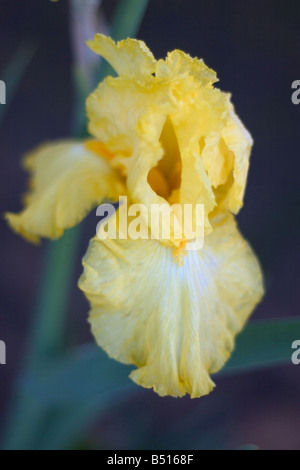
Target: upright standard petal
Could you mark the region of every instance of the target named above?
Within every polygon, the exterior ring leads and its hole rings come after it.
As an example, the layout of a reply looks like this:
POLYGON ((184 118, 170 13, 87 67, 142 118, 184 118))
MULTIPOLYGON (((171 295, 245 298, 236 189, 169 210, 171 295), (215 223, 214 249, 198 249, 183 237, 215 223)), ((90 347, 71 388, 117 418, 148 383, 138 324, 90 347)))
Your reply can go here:
POLYGON ((193 397, 200 397, 212 391, 214 384, 210 376, 221 368, 229 357, 234 347, 234 336, 241 330, 253 309, 262 297, 263 291, 261 271, 257 260, 248 244, 241 236, 232 216, 220 215, 212 222, 214 230, 206 239, 203 251, 187 251, 181 263, 175 262, 172 248, 164 246, 157 240, 105 240, 93 239, 84 260, 84 271, 79 284, 91 304, 90 320, 93 333, 99 345, 112 357, 122 362, 136 365, 137 369, 130 374, 133 381, 147 388, 152 388, 161 396, 169 395, 179 397, 189 394, 193 397))
POLYGON ((32 242, 38 242, 41 237, 55 239, 61 236, 65 230, 74 226, 83 220, 89 211, 106 197, 116 200, 123 189, 120 177, 109 166, 107 151, 99 145, 95 145, 91 142, 85 143, 73 141, 60 141, 60 142, 43 145, 24 159, 24 166, 31 174, 30 189, 28 194, 24 197, 25 209, 19 214, 6 213, 6 218, 10 226, 16 231, 32 242))
MULTIPOLYGON (((104 36, 97 36, 93 43, 93 49, 109 60, 121 76, 116 78, 110 77, 103 81, 87 100, 87 108, 90 121, 89 128, 91 134, 104 143, 114 156, 111 160, 111 165, 125 176, 128 194, 133 202, 145 204, 149 210, 152 204, 179 204, 204 205, 205 224, 205 234, 212 230, 209 221, 212 213, 225 210, 235 214, 242 208, 248 172, 250 154, 253 142, 250 135, 236 115, 229 95, 212 86, 217 80, 215 72, 207 67, 203 61, 177 50, 168 54, 166 60, 160 60, 155 64, 155 74, 151 75, 152 65, 139 67, 139 73, 135 69, 137 63, 148 63, 149 58, 138 40, 127 40, 116 44, 110 39, 104 36), (131 52, 137 57, 128 71, 131 52)), ((170 243, 178 245, 182 242, 171 237, 170 243)))
POLYGON ((157 78, 162 79, 167 79, 172 80, 176 77, 190 75, 197 79, 202 85, 211 87, 218 79, 215 71, 206 66, 202 59, 194 58, 180 50, 175 50, 167 54, 166 60, 158 60, 155 73, 157 78))
POLYGON ((120 41, 116 44, 111 38, 101 34, 97 34, 93 40, 87 42, 87 43, 91 50, 100 55, 107 61, 109 62, 118 75, 126 75, 134 78, 138 80, 141 79, 150 78, 155 69, 156 61, 153 55, 144 42, 133 39, 128 39, 120 41))

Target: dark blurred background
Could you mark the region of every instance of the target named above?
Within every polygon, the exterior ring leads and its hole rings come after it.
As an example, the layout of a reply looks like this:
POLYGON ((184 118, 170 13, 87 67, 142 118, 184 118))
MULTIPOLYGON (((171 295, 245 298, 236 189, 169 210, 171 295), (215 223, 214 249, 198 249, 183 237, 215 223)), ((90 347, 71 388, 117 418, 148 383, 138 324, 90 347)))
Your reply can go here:
MULTIPOLYGON (((300 0, 152 0, 138 36, 144 40, 157 57, 164 57, 168 51, 177 48, 204 59, 207 64, 218 72, 221 89, 232 92, 237 111, 255 139, 245 205, 239 219, 241 229, 260 257, 265 275, 267 292, 264 300, 254 314, 254 318, 298 316, 300 295, 299 282, 299 187, 300 107, 292 104, 291 82, 300 79, 300 0)), ((150 391, 138 389, 134 397, 106 414, 91 433, 97 446, 111 449, 167 448, 181 449, 212 448, 222 445, 233 448, 252 443, 263 449, 300 449, 300 366, 290 366, 246 374, 230 378, 217 378, 217 389, 213 394, 200 400, 160 398, 150 391)), ((0 0, 0 75, 20 44, 31 43, 37 45, 37 51, 12 102, 7 104, 8 110, 0 131, 0 212, 20 210, 20 196, 26 187, 26 177, 19 165, 21 155, 42 141, 69 136, 71 127, 72 98, 71 55, 69 36, 68 1, 54 3, 44 0, 0 0)), ((11 396, 13 380, 20 366, 32 317, 33 304, 40 277, 45 247, 33 247, 12 233, 1 219, 0 232, 1 283, 0 288, 0 339, 7 344, 7 366, 0 366, 0 419, 2 424, 11 396)), ((66 341, 80 343, 92 339, 86 322, 88 306, 81 293, 77 290, 74 277, 74 290, 71 296, 68 331, 66 341)), ((81 255, 85 252, 88 239, 93 235, 95 222, 94 216, 86 223, 81 255)), ((104 0, 102 6, 109 21, 117 1, 104 0)), ((82 270, 78 261, 76 278, 82 270)), ((295 339, 300 339, 300 332, 295 332, 295 339)))

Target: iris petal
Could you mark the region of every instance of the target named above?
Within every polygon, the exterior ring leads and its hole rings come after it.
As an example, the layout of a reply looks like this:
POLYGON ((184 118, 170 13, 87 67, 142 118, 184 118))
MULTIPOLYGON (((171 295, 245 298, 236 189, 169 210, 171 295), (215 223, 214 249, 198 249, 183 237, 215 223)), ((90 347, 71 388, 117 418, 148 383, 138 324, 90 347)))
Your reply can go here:
POLYGON ((60 237, 66 229, 70 228, 82 221, 89 211, 106 197, 116 199, 123 190, 121 180, 111 168, 106 158, 90 150, 83 143, 74 141, 62 141, 57 143, 45 144, 27 156, 24 161, 24 166, 31 174, 30 190, 25 199, 25 209, 19 214, 6 213, 6 218, 12 228, 32 242, 38 242, 41 236, 53 239, 60 237))
POLYGON ((205 216, 205 234, 211 232, 210 219, 211 214, 220 209, 236 214, 242 208, 249 166, 250 154, 253 142, 249 133, 238 118, 230 101, 230 95, 222 92, 212 85, 217 81, 215 72, 207 67, 203 61, 177 50, 170 52, 165 60, 155 61, 144 44, 135 40, 125 40, 116 44, 109 38, 100 35, 95 38, 91 48, 108 59, 119 74, 119 78, 108 77, 87 100, 87 108, 90 121, 89 128, 91 134, 104 143, 114 156, 110 164, 125 176, 129 196, 133 202, 145 204, 150 211, 150 205, 166 203, 193 204, 203 204, 205 216), (164 158, 164 147, 162 140, 166 123, 170 123, 176 142, 173 146, 174 152, 168 156, 168 162, 173 161, 169 168, 174 168, 179 152, 180 168, 176 180, 171 184, 172 174, 160 171, 164 158))
POLYGON ((155 70, 156 61, 153 55, 144 42, 133 39, 128 39, 115 43, 111 38, 101 34, 97 34, 93 40, 87 42, 87 43, 91 50, 105 58, 117 73, 119 75, 127 75, 136 79, 150 77, 155 70))
POLYGON ((112 357, 122 362, 136 365, 137 369, 131 373, 131 378, 140 385, 153 389, 161 396, 168 395, 179 397, 189 393, 193 398, 208 394, 214 387, 210 374, 217 372, 228 359, 234 347, 234 336, 241 330, 253 309, 262 297, 263 292, 261 271, 257 260, 250 247, 240 234, 232 216, 223 215, 213 221, 214 231, 206 238, 204 250, 186 252, 183 262, 179 264, 174 261, 173 250, 154 240, 111 240, 101 241, 96 238, 92 240, 84 262, 84 270, 79 285, 86 295, 91 305, 90 319, 93 333, 98 343, 112 357))

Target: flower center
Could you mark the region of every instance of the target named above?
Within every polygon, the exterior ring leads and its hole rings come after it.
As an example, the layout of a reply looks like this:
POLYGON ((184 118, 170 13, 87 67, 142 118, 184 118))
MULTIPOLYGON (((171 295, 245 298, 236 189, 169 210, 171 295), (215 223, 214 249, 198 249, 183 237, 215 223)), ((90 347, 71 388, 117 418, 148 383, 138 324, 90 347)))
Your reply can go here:
POLYGON ((160 142, 164 150, 164 154, 162 158, 158 163, 156 167, 152 168, 149 172, 147 180, 150 186, 156 194, 162 197, 172 204, 178 202, 179 202, 179 191, 181 184, 182 163, 177 139, 171 119, 167 116, 160 138, 160 142))

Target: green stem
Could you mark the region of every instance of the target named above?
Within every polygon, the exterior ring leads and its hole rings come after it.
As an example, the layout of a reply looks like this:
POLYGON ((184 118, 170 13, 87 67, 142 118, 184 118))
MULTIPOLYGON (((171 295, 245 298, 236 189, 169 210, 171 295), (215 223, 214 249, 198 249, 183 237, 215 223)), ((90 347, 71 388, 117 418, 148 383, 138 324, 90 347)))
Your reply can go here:
POLYGON ((125 38, 130 37, 135 37, 139 29, 147 8, 149 0, 121 0, 119 3, 114 16, 111 29, 111 35, 115 41, 118 41, 125 38))
POLYGON ((45 255, 44 264, 44 268, 42 272, 41 287, 38 292, 35 310, 36 313, 34 326, 32 334, 30 338, 28 364, 31 369, 41 368, 46 363, 51 360, 52 361, 58 358, 63 354, 65 339, 64 335, 65 331, 65 318, 73 281, 74 266, 77 260, 78 249, 81 238, 81 225, 66 232, 62 238, 56 242, 48 244, 45 255))

